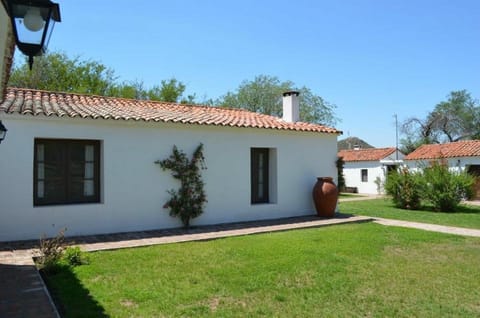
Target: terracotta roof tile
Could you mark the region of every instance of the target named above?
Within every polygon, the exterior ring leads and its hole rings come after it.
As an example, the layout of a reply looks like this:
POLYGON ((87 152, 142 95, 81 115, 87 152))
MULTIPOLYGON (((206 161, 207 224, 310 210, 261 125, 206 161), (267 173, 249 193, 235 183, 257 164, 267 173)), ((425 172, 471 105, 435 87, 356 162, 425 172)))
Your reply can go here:
POLYGON ((389 148, 370 148, 354 150, 342 150, 338 152, 338 157, 342 157, 345 162, 366 161, 377 161, 381 160, 395 152, 396 148, 391 147, 389 148))
POLYGON ((405 157, 404 160, 412 160, 435 159, 442 158, 463 157, 467 157, 480 156, 480 140, 471 140, 467 141, 461 141, 443 144, 429 144, 423 145, 419 147, 414 151, 405 157))
POLYGON ((288 123, 277 117, 252 112, 241 109, 179 104, 154 101, 128 99, 55 92, 16 88, 8 88, 6 98, 0 105, 0 112, 10 114, 55 116, 60 117, 75 117, 110 120, 126 120, 164 122, 175 122, 189 124, 260 128, 339 134, 343 133, 337 129, 317 124, 300 122, 288 123))

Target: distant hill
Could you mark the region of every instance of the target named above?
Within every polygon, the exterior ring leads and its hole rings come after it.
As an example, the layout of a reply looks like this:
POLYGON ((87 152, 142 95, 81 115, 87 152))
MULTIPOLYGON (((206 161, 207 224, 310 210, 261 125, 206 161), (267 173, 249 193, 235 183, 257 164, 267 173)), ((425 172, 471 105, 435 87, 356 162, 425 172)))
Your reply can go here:
POLYGON ((354 146, 359 146, 361 150, 362 149, 370 148, 374 148, 374 147, 363 140, 359 138, 355 137, 348 137, 348 138, 338 141, 338 150, 347 150, 354 149, 354 146))

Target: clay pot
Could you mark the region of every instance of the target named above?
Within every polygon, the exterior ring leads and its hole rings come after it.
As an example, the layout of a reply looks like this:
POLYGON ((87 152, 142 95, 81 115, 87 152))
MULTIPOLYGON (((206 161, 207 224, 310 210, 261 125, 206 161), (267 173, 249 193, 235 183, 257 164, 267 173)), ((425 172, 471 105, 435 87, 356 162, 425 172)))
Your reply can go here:
POLYGON ((313 189, 313 198, 318 216, 323 217, 334 217, 338 196, 338 190, 336 186, 331 177, 318 177, 315 185, 313 189))

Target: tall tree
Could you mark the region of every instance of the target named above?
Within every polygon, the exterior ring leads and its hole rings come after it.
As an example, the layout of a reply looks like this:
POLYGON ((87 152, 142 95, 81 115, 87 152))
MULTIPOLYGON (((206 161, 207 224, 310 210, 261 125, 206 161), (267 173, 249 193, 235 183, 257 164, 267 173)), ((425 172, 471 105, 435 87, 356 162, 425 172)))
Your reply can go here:
POLYGON ((143 100, 148 99, 169 102, 195 103, 195 94, 184 96, 186 85, 174 78, 167 80, 162 80, 159 85, 154 86, 150 89, 146 89, 142 81, 136 80, 135 81, 118 83, 113 70, 96 61, 90 60, 82 60, 78 57, 70 58, 64 53, 58 52, 53 52, 40 57, 36 58, 34 68, 30 71, 28 65, 27 60, 14 66, 9 82, 9 86, 55 91, 118 97, 143 100))
POLYGON ((444 136, 444 140, 452 142, 464 139, 474 139, 480 137, 480 106, 477 100, 473 99, 470 94, 470 93, 465 90, 459 91, 452 91, 448 97, 447 101, 443 101, 436 105, 435 109, 430 115, 430 121, 435 124, 435 129, 444 136))
POLYGON ((405 137, 401 140, 402 150, 405 153, 410 153, 422 144, 441 143, 480 138, 480 105, 478 101, 471 97, 470 93, 465 90, 453 91, 447 96, 447 100, 439 103, 434 108, 424 119, 413 117, 406 120, 402 125, 402 132, 405 137))
POLYGON ((146 92, 147 98, 151 100, 159 100, 169 102, 191 103, 191 104, 195 103, 195 95, 183 96, 186 88, 185 84, 172 77, 171 79, 167 80, 162 80, 160 85, 154 86, 146 92))
POLYGON ((36 58, 34 68, 30 71, 26 60, 21 64, 15 65, 11 74, 9 81, 9 86, 21 87, 35 89, 92 94, 102 95, 106 95, 115 83, 115 78, 113 70, 98 62, 90 60, 82 60, 78 57, 71 59, 65 53, 55 52, 36 58))
POLYGON ((281 82, 276 76, 258 75, 251 81, 244 80, 234 92, 228 92, 216 101, 217 104, 228 107, 241 108, 256 112, 277 116, 282 116, 282 93, 287 91, 296 90, 300 92, 300 117, 301 121, 319 123, 327 125, 335 125, 338 120, 334 115, 335 105, 327 102, 321 97, 315 94, 307 87, 296 88, 294 83, 290 81, 281 82))

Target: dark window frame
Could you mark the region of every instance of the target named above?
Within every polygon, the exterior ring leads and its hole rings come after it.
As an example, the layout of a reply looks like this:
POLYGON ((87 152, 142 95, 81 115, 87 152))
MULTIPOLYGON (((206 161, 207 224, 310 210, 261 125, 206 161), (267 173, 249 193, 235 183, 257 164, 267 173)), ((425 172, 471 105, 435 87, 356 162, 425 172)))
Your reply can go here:
POLYGON ((270 160, 269 156, 270 148, 251 148, 251 204, 270 203, 269 189, 270 179, 269 181, 270 160), (260 186, 262 189, 262 195, 259 194, 260 186), (261 162, 260 157, 263 156, 263 162, 261 162))
MULTIPOLYGON (((101 142, 98 140, 74 139, 62 139, 36 138, 34 141, 33 197, 34 206, 57 205, 63 205, 89 203, 100 203, 100 160, 101 142), (54 163, 60 172, 57 178, 57 182, 61 183, 59 190, 61 198, 42 198, 38 197, 38 185, 39 181, 47 182, 44 175, 43 181, 38 174, 38 164, 43 162, 37 158, 38 153, 37 149, 40 144, 46 145, 49 144, 54 144, 61 155, 59 161, 54 163), (74 182, 78 182, 79 177, 73 176, 73 165, 80 162, 87 163, 93 163, 93 178, 87 178, 83 177, 83 180, 93 180, 93 195, 89 196, 78 196, 78 193, 73 192, 74 186, 74 182), (93 161, 75 161, 70 158, 74 151, 74 147, 80 145, 93 145, 93 161)), ((49 162, 45 160, 45 153, 43 163, 49 162)))
POLYGON ((368 182, 368 169, 361 169, 361 182, 368 182))

